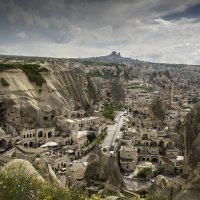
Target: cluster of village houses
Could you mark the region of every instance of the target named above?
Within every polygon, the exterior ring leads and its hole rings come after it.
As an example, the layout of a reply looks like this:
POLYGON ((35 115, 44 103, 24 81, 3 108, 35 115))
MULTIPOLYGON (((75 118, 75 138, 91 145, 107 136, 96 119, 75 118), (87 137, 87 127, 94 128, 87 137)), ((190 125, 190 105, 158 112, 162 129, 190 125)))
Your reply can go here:
MULTIPOLYGON (((78 111, 73 111, 70 118, 64 118, 63 121, 68 130, 64 131, 58 131, 55 127, 41 128, 27 128, 19 131, 19 134, 6 134, 2 127, 0 130, 0 150, 3 155, 10 155, 21 158, 30 159, 36 155, 41 157, 45 157, 52 164, 52 168, 56 171, 60 170, 75 159, 78 159, 82 157, 81 149, 86 146, 89 142, 87 135, 93 131, 97 137, 105 129, 105 125, 103 122, 104 118, 100 115, 96 116, 91 116, 87 117, 84 110, 80 110, 78 111)), ((22 117, 20 114, 20 112, 15 109, 8 109, 5 114, 7 122, 11 121, 18 124, 22 123, 22 117)))
MULTIPOLYGON (((183 121, 185 116, 191 109, 189 102, 192 96, 198 96, 198 92, 194 90, 193 93, 181 93, 181 91, 172 87, 168 87, 164 90, 155 87, 153 91, 133 89, 129 86, 136 84, 143 88, 148 85, 141 80, 126 82, 125 86, 126 90, 126 97, 123 103, 126 109, 130 110, 131 116, 127 117, 128 121, 125 130, 123 130, 123 136, 120 142, 119 156, 120 166, 123 171, 132 172, 138 169, 148 166, 152 166, 158 168, 167 173, 181 173, 182 169, 183 156, 183 152, 177 148, 173 139, 176 138, 175 126, 179 120, 183 121), (154 116, 149 106, 152 101, 155 97, 160 97, 170 105, 170 109, 167 110, 164 127, 159 119, 154 116)), ((28 158, 33 152, 48 159, 52 162, 52 168, 57 171, 60 170, 73 160, 81 157, 81 149, 89 143, 87 135, 89 131, 93 130, 98 135, 106 128, 104 119, 100 113, 93 116, 87 116, 84 110, 72 111, 71 117, 65 117, 65 123, 68 128, 69 132, 61 131, 57 131, 55 127, 45 128, 34 128, 21 130, 19 135, 14 134, 9 136, 0 128, 0 145, 2 153, 8 154, 13 152, 14 147, 16 157, 28 158), (8 152, 4 152, 9 146, 13 147, 8 152), (56 144, 56 148, 52 147, 56 144), (44 148, 41 148, 42 144, 44 148)), ((23 112, 10 109, 5 113, 7 121, 12 121, 18 124, 23 123, 23 112)), ((108 80, 101 91, 105 97, 106 101, 111 101, 110 90, 108 80)), ((43 119, 47 121, 55 117, 55 113, 50 113, 52 114, 43 119)), ((0 102, 0 111, 4 104, 0 102)))
MULTIPOLYGON (((137 172, 146 167, 150 167, 163 173, 170 174, 178 174, 182 172, 184 154, 183 150, 178 149, 175 138, 177 139, 177 133, 175 128, 179 120, 183 121, 186 114, 190 112, 192 107, 191 100, 194 97, 199 98, 199 92, 194 88, 188 92, 184 93, 179 89, 174 89, 171 85, 164 90, 157 87, 152 91, 141 90, 140 92, 127 89, 125 103, 128 108, 131 108, 131 117, 128 117, 128 121, 126 125, 126 131, 124 131, 121 143, 119 156, 121 168, 124 172, 137 172), (150 105, 153 99, 158 97, 161 98, 167 104, 169 109, 166 112, 165 122, 163 122, 153 114, 150 105)), ((143 86, 144 88, 144 83, 141 79, 136 82, 131 83, 143 86)), ((130 81, 128 84, 131 85, 130 81)))

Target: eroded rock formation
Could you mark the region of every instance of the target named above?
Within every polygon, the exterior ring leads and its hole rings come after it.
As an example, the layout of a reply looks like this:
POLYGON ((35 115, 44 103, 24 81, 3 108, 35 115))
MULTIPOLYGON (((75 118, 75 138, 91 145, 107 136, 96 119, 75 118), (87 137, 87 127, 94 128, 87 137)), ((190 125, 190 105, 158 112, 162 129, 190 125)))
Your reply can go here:
POLYGON ((114 156, 110 156, 106 154, 105 155, 97 145, 94 150, 88 159, 88 166, 85 173, 85 179, 88 186, 90 186, 92 183, 97 182, 98 183, 109 184, 115 187, 117 189, 115 190, 120 190, 123 188, 125 188, 125 184, 122 176, 116 159, 114 156))

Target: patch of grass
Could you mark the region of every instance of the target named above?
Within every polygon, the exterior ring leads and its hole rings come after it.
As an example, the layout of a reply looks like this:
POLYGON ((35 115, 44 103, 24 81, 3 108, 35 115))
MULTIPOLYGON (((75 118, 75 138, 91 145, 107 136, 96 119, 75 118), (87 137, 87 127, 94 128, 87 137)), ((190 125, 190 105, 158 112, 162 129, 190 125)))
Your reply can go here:
POLYGON ((1 82, 3 86, 8 87, 9 85, 9 83, 5 80, 7 79, 1 78, 1 82))
POLYGON ((20 69, 27 75, 29 80, 31 81, 29 82, 33 82, 37 85, 41 87, 43 83, 47 82, 45 80, 39 72, 40 72, 39 67, 40 69, 40 65, 32 64, 4 64, 0 63, 0 72, 10 69, 20 69))

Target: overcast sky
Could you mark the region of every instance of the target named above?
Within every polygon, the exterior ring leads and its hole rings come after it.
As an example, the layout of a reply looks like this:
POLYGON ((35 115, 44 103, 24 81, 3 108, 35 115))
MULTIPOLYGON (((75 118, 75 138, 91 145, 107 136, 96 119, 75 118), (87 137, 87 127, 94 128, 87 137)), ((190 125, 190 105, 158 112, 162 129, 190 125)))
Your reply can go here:
POLYGON ((127 57, 136 58, 142 60, 156 62, 200 64, 200 0, 100 0, 0 0, 0 54, 30 55, 60 57, 89 57, 110 54, 111 51, 120 51, 122 56, 127 57))

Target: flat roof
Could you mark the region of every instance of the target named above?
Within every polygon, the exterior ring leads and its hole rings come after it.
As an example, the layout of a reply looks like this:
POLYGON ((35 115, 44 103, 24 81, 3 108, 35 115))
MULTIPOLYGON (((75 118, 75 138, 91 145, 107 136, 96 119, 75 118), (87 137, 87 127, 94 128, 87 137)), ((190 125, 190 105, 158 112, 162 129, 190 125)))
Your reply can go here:
POLYGON ((83 131, 78 131, 77 136, 77 138, 79 138, 85 135, 85 137, 88 133, 89 132, 85 130, 83 131))
POLYGON ((79 122, 84 121, 88 121, 96 119, 100 118, 99 119, 102 117, 91 116, 90 117, 86 117, 78 119, 75 119, 75 121, 79 122))
POLYGON ((76 123, 76 121, 68 118, 68 119, 65 120, 66 122, 71 123, 76 123))

